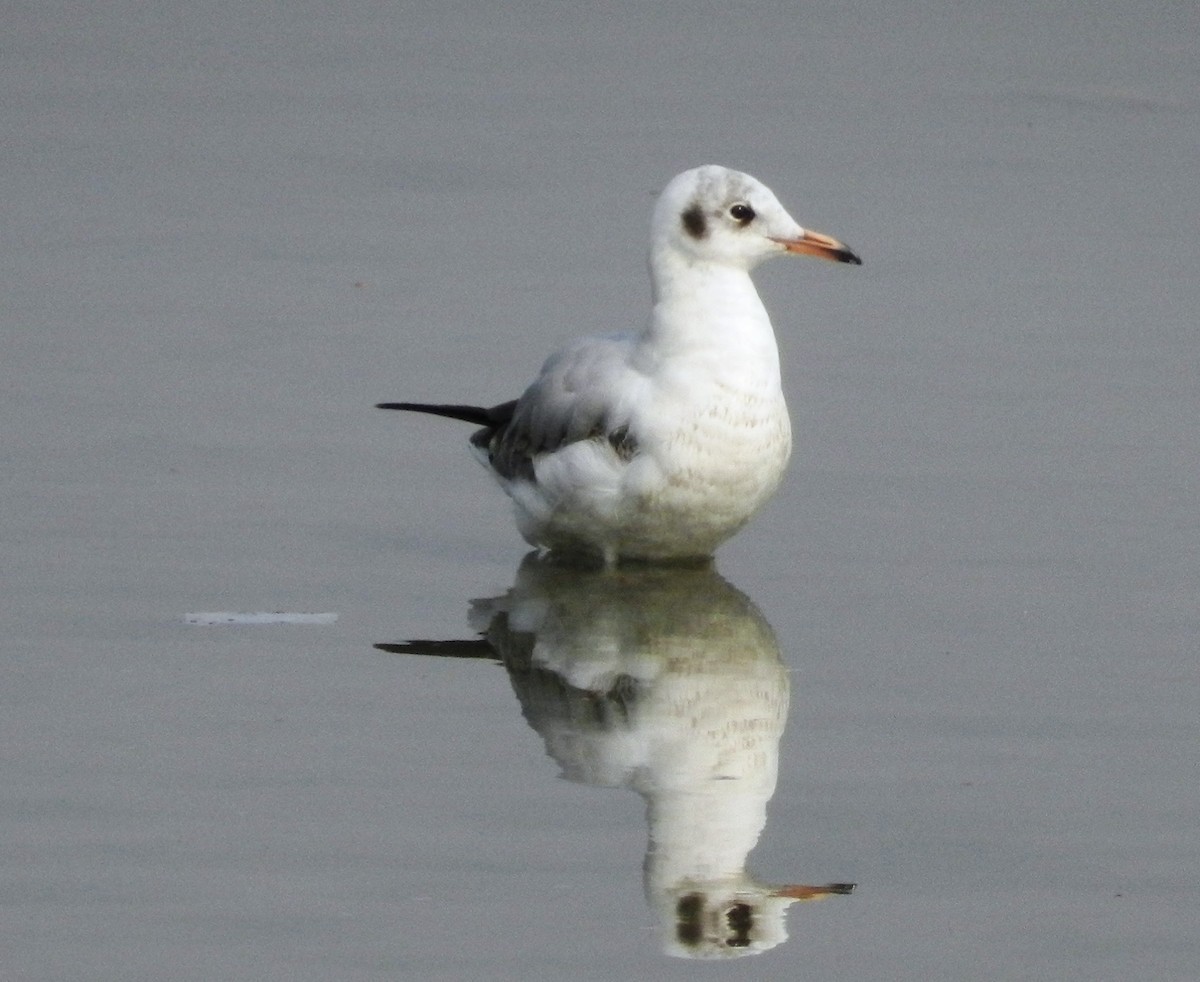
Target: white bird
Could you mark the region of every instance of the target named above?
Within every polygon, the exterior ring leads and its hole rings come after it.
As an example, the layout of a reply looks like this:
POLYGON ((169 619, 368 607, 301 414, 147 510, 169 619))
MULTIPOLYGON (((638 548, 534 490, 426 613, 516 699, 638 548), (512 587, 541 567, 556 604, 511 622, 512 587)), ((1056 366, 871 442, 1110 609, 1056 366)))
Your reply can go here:
POLYGON ((777 489, 791 450, 791 428, 781 386, 778 352, 771 322, 748 273, 763 260, 793 252, 859 265, 860 258, 840 241, 798 225, 768 188, 751 176, 719 166, 704 166, 677 175, 662 192, 653 214, 650 259, 653 305, 650 324, 641 332, 583 338, 551 356, 520 399, 493 407, 385 402, 378 406, 457 418, 483 426, 470 438, 474 451, 514 501, 519 531, 531 545, 561 553, 594 557, 611 566, 621 560, 674 562, 704 559, 745 524, 777 489))
POLYGON ((728 958, 765 952, 788 938, 786 911, 794 902, 853 893, 854 883, 799 884, 760 879, 750 868, 750 856, 767 822, 768 805, 775 792, 792 679, 772 629, 755 605, 708 566, 624 568, 616 571, 573 568, 549 555, 525 556, 512 587, 501 596, 472 600, 469 620, 479 637, 468 641, 413 641, 375 646, 399 654, 486 659, 503 663, 527 723, 537 732, 566 780, 602 787, 629 788, 644 798, 649 840, 642 868, 645 890, 667 955, 694 958, 728 958))

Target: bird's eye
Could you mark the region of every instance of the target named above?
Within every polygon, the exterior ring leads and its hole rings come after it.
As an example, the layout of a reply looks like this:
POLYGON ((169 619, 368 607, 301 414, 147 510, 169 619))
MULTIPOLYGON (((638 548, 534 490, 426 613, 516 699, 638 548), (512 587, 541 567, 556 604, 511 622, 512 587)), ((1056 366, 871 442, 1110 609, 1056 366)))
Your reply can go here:
POLYGON ((755 218, 756 214, 752 207, 744 203, 737 203, 732 206, 729 211, 730 216, 737 222, 743 225, 747 224, 755 218))

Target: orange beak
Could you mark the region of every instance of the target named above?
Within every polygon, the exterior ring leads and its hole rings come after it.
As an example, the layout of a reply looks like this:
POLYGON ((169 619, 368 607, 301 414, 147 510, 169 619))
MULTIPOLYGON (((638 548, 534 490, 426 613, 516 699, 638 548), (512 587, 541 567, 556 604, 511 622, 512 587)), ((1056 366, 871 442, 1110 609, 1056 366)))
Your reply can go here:
POLYGON ((776 888, 772 892, 775 896, 789 898, 795 900, 808 900, 821 899, 833 895, 846 895, 851 894, 856 884, 850 883, 831 883, 820 886, 806 885, 789 885, 776 888))
POLYGON ((827 235, 806 229, 800 237, 789 239, 778 238, 774 240, 790 253, 808 255, 833 261, 857 265, 862 265, 861 259, 843 243, 827 235))

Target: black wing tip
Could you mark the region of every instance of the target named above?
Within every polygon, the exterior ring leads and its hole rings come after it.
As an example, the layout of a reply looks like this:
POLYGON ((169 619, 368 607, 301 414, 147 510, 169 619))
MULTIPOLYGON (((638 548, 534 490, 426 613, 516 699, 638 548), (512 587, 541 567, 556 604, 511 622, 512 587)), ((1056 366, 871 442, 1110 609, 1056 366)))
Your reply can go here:
POLYGON ((398 654, 484 660, 502 665, 502 661, 495 650, 484 638, 456 640, 417 640, 388 643, 377 643, 372 646, 376 650, 391 654, 398 654))
POLYGON ((512 418, 516 404, 516 400, 493 407, 485 407, 455 404, 433 404, 398 402, 376 403, 375 408, 416 412, 460 420, 484 427, 498 427, 507 424, 512 418))
POLYGON ((459 420, 482 426, 491 425, 491 411, 483 407, 452 404, 431 404, 400 402, 375 404, 376 408, 407 411, 421 413, 459 420))

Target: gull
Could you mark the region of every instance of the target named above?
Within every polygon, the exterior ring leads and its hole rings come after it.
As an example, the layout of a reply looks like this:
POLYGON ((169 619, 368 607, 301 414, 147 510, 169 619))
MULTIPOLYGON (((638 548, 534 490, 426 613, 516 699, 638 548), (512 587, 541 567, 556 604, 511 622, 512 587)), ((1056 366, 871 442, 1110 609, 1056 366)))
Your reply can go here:
POLYGON ((861 266, 861 259, 841 241, 797 224, 767 187, 748 174, 711 164, 683 172, 668 182, 652 213, 650 260, 653 308, 649 323, 643 331, 583 338, 552 355, 520 398, 491 407, 403 402, 377 406, 459 419, 482 427, 469 438, 472 450, 512 499, 521 536, 538 549, 613 565, 623 561, 666 563, 703 561, 747 522, 776 491, 791 451, 791 427, 781 385, 778 350, 771 322, 749 274, 763 260, 792 253, 861 266))
POLYGON ((787 940, 786 911, 794 903, 854 893, 854 883, 800 884, 758 879, 748 860, 766 825, 769 803, 776 790, 781 741, 789 718, 790 674, 772 628, 753 602, 708 565, 679 568, 648 565, 616 571, 575 568, 550 554, 525 556, 511 588, 500 596, 471 601, 469 622, 478 634, 473 640, 419 640, 375 645, 381 651, 410 655, 479 659, 504 664, 525 721, 537 732, 565 780, 601 787, 631 789, 644 799, 649 842, 641 866, 645 891, 667 955, 694 958, 729 958, 763 952, 787 940))

